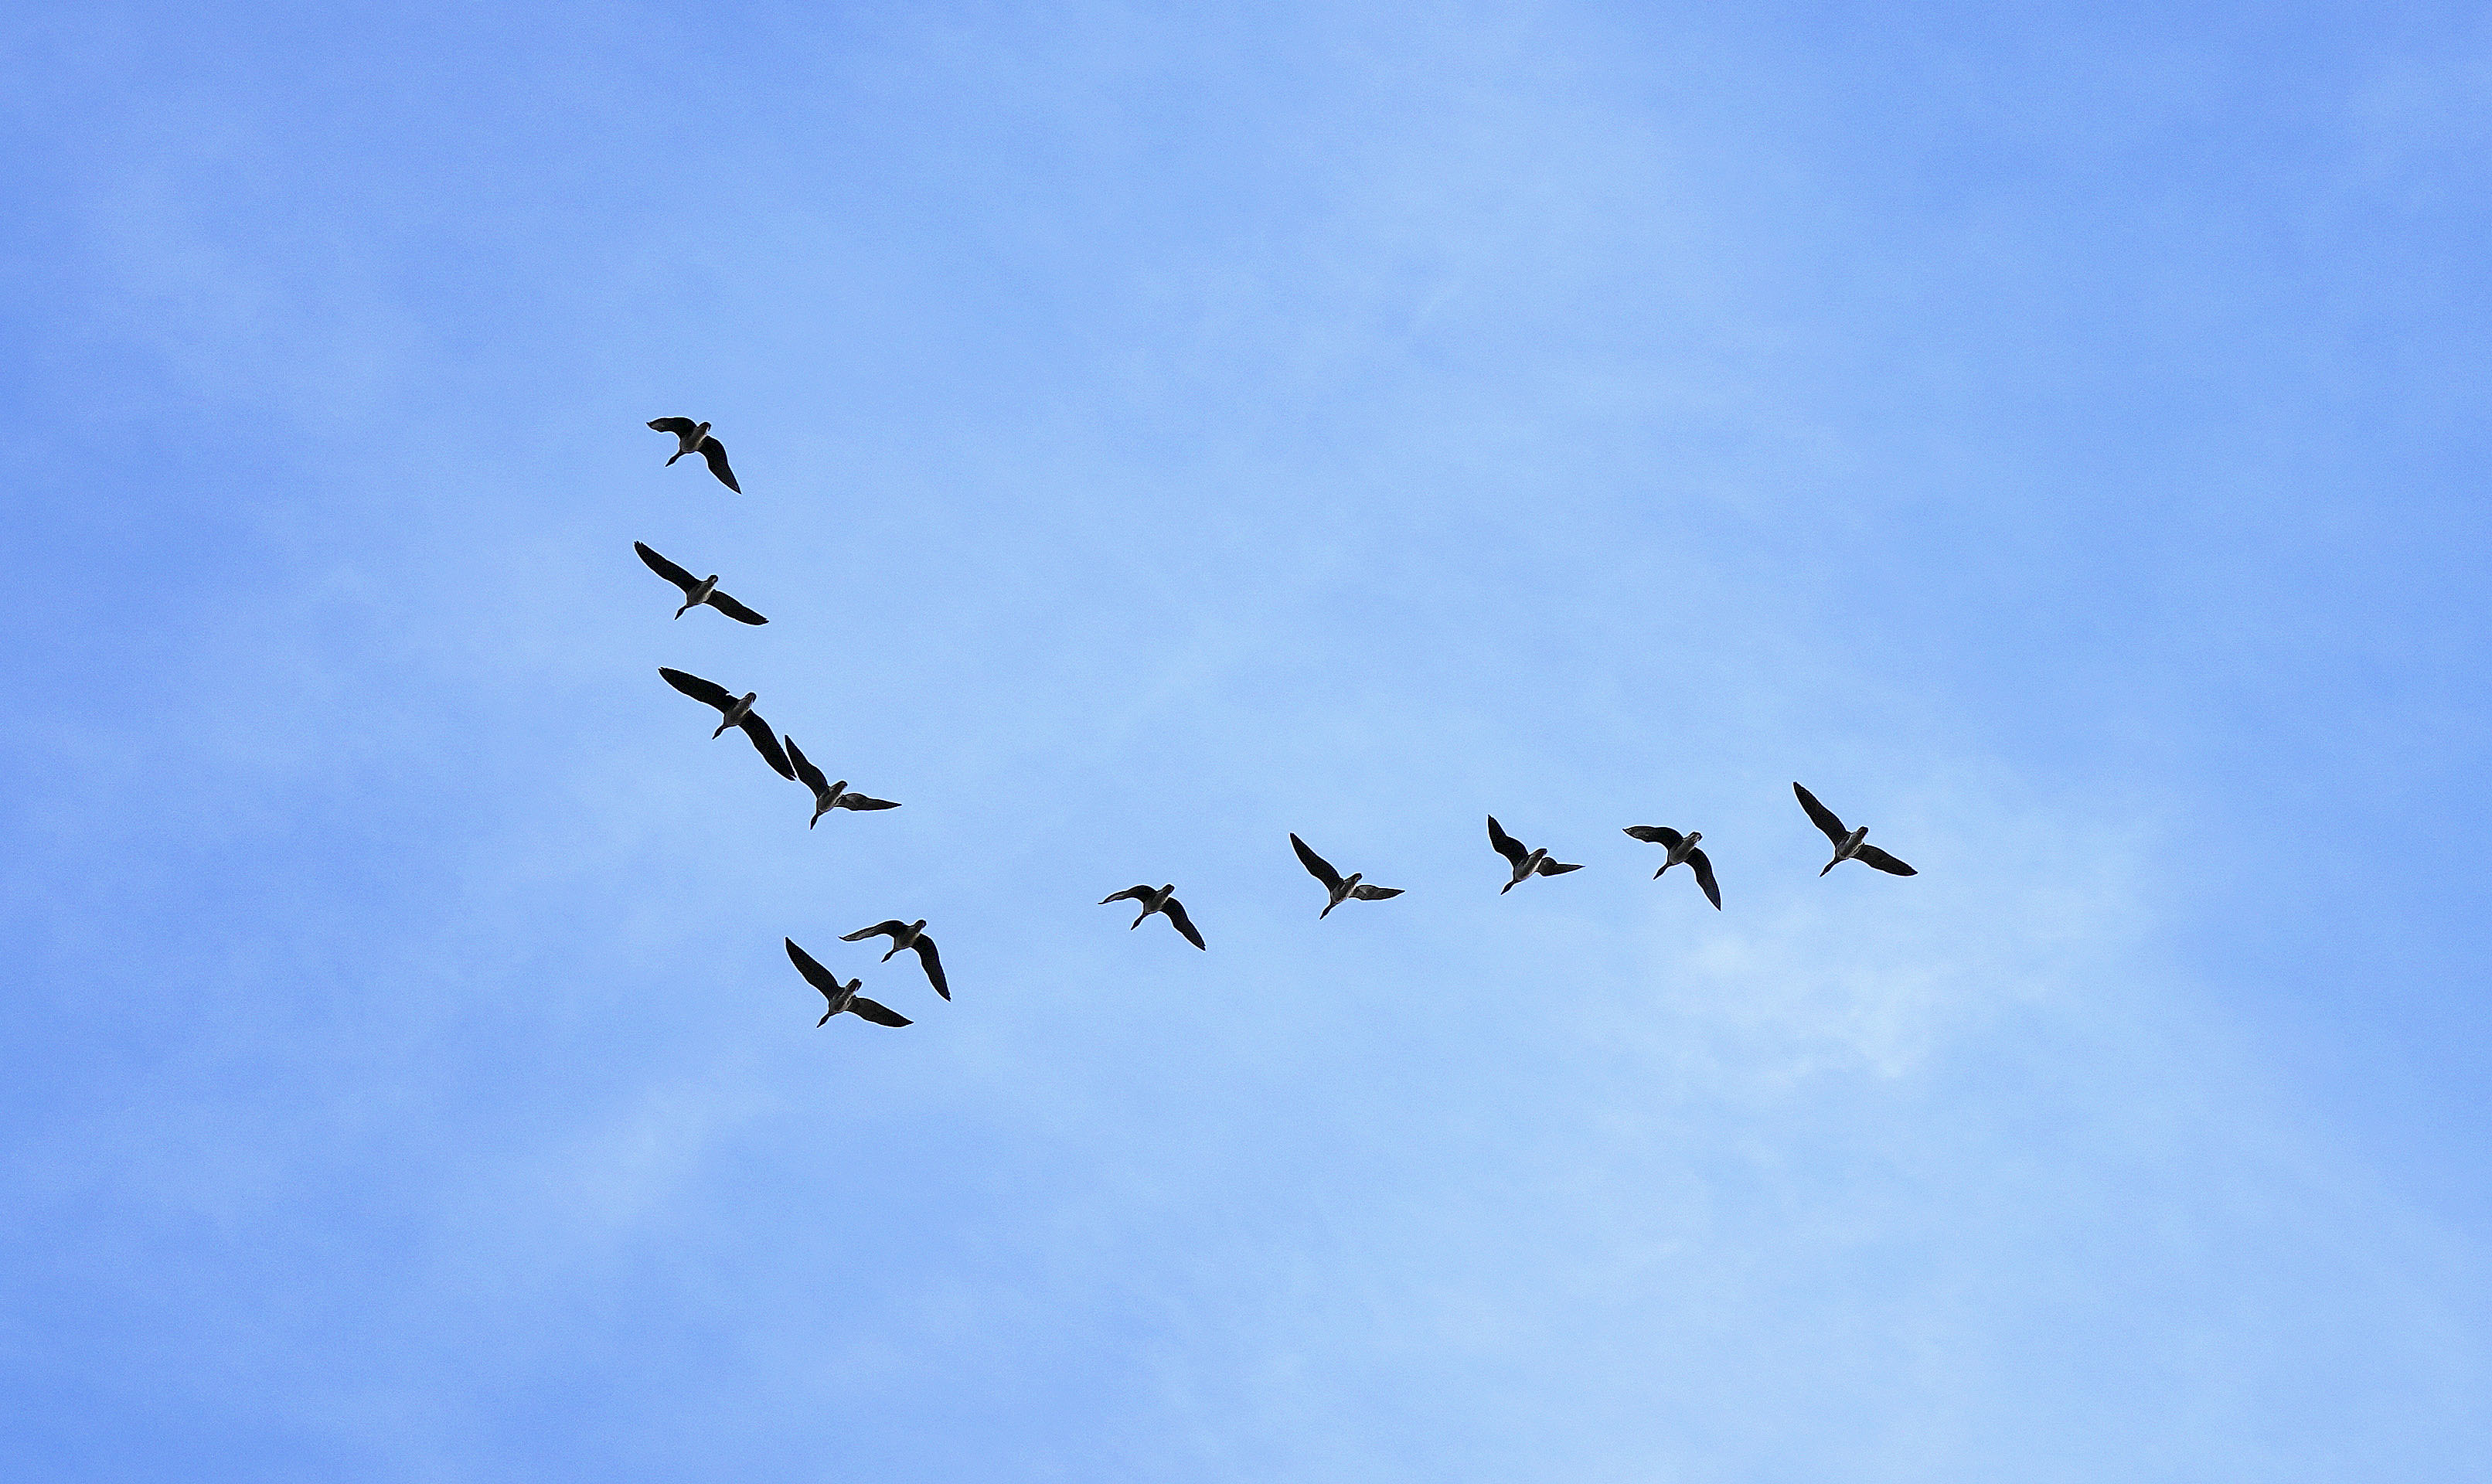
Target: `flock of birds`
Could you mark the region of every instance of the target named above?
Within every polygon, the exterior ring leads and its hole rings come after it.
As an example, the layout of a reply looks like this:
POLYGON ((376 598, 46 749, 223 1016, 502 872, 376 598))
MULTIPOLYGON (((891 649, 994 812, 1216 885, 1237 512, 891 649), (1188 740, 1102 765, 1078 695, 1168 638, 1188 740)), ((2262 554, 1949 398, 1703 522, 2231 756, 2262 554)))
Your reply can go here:
MULTIPOLYGON (((663 666, 658 672, 673 689, 721 712, 713 740, 732 727, 742 730, 774 772, 810 789, 815 804, 809 829, 833 809, 872 812, 899 808, 898 803, 847 791, 847 780, 831 781, 808 759, 791 735, 783 738, 755 711, 757 692, 736 696, 722 684, 663 666)), ((795 968, 827 1003, 817 1028, 844 1012, 885 1026, 907 1026, 909 1019, 861 994, 861 976, 844 982, 789 937, 785 948, 795 968)), ((1866 841, 1867 826, 1850 827, 1796 781, 1793 790, 1803 811, 1834 846, 1821 876, 1850 859, 1894 876, 1916 876, 1915 869, 1866 841)), ((642 563, 681 591, 684 600, 674 616, 707 606, 738 623, 759 627, 769 620, 720 589, 718 574, 698 579, 645 544, 634 543, 642 563)), ((1665 847, 1667 854, 1653 878, 1684 864, 1714 909, 1723 905, 1710 861, 1700 846, 1702 832, 1635 824, 1622 831, 1633 839, 1665 847)), ((882 935, 891 941, 882 963, 904 950, 914 951, 931 986, 946 1001, 952 997, 936 947, 923 918, 910 922, 885 920, 842 936, 848 943, 882 935)), ((1328 894, 1320 920, 1347 901, 1380 901, 1403 895, 1402 890, 1369 883, 1359 872, 1345 876, 1293 832, 1289 839, 1299 861, 1328 894)), ((723 445, 710 431, 712 424, 667 416, 645 426, 677 437, 679 447, 667 463, 697 453, 727 489, 742 493, 723 445)), ((1207 946, 1171 882, 1155 887, 1144 883, 1112 893, 1099 904, 1132 901, 1140 907, 1131 929, 1158 914, 1198 950, 1207 946)), ((1486 819, 1489 842, 1512 872, 1500 895, 1535 876, 1556 876, 1583 869, 1580 864, 1558 862, 1547 848, 1527 848, 1491 816, 1486 819)))

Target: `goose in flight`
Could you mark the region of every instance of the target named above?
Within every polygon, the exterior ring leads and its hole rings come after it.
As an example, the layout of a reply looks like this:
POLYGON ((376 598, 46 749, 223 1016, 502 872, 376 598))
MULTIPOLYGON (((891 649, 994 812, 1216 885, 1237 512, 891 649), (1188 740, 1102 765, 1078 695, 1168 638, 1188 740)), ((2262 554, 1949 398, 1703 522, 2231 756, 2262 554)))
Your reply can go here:
POLYGON ((882 922, 843 936, 842 941, 857 941, 878 935, 889 935, 894 944, 883 957, 883 963, 905 948, 913 949, 919 958, 930 982, 939 995, 948 1001, 951 997, 934 941, 923 933, 927 920, 920 919, 913 923, 903 923, 895 919, 882 922))
POLYGON ((785 738, 786 752, 794 770, 794 777, 814 792, 816 807, 809 828, 814 827, 823 814, 835 808, 856 811, 877 811, 901 807, 897 802, 880 800, 846 791, 847 781, 826 782, 823 772, 806 757, 792 738, 785 738))
POLYGON ((1821 872, 1822 876, 1846 859, 1854 859, 1885 873, 1906 876, 1918 875, 1914 869, 1876 846, 1865 844, 1867 826, 1847 830, 1843 821, 1796 781, 1793 786, 1797 799, 1812 820, 1834 845, 1835 854, 1821 872))
POLYGON ((1701 832, 1691 832, 1685 835, 1667 827, 1639 825, 1624 828, 1624 833, 1637 840, 1667 846, 1668 854, 1661 868, 1653 874, 1656 879, 1674 866, 1684 863, 1690 867, 1702 890, 1718 911, 1721 906, 1721 898, 1708 858, 1697 844, 1703 837, 1701 832))
POLYGON ((836 975, 822 966, 789 937, 785 940, 788 957, 806 980, 825 997, 828 1007, 817 1024, 818 1028, 839 1013, 852 1013, 875 1024, 894 1027, 909 1025, 912 1022, 877 1002, 860 995, 861 978, 853 979, 843 985, 836 975))
POLYGON ((1508 861, 1512 869, 1512 877, 1500 891, 1501 895, 1534 875, 1555 876, 1582 869, 1580 864, 1557 863, 1546 848, 1527 850, 1521 843, 1505 833, 1492 815, 1487 819, 1489 837, 1494 848, 1508 861))
POLYGON ((769 621, 718 589, 719 577, 715 574, 697 579, 645 544, 635 542, 635 548, 641 559, 651 570, 682 590, 686 600, 673 615, 678 619, 692 608, 708 605, 737 622, 758 626, 769 621))
POLYGON ((1362 884, 1362 874, 1354 874, 1345 878, 1327 862, 1314 851, 1292 832, 1290 838, 1295 853, 1307 871, 1325 886, 1329 895, 1327 905, 1320 914, 1320 920, 1347 900, 1354 899, 1368 901, 1383 900, 1403 894, 1401 889, 1362 884))
POLYGON ((1138 929, 1142 922, 1154 913, 1163 913, 1179 934, 1199 949, 1206 948, 1203 938, 1190 920, 1182 904, 1173 897, 1173 884, 1154 888, 1142 883, 1101 899, 1101 905, 1130 899, 1141 905, 1141 911, 1129 929, 1138 929))
POLYGON ((729 466, 726 452, 719 440, 708 434, 712 424, 682 417, 663 417, 648 422, 646 426, 652 430, 673 434, 679 439, 679 449, 667 461, 668 466, 687 454, 697 453, 702 456, 712 473, 732 491, 740 493, 740 488, 729 466))
POLYGON ((662 667, 659 672, 668 683, 681 693, 720 710, 725 718, 713 733, 714 739, 730 727, 741 727, 770 766, 783 777, 793 780, 796 775, 769 725, 752 710, 758 694, 750 692, 739 698, 716 683, 683 671, 662 667))

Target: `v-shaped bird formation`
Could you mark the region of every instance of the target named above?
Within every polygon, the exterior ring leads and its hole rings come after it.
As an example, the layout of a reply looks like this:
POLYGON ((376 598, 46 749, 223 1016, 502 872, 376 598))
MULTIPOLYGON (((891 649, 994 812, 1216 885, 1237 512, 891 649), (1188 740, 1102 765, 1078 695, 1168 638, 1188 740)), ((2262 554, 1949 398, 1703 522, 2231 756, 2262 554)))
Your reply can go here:
MULTIPOLYGON (((783 740, 755 710, 757 691, 736 695, 724 685, 682 670, 661 667, 658 672, 669 686, 722 714, 713 740, 731 727, 743 730, 775 774, 805 786, 814 799, 809 830, 831 811, 881 812, 901 807, 896 802, 848 791, 846 780, 830 781, 788 735, 783 740)), ((784 944, 790 963, 827 1003, 817 1027, 846 1013, 889 1028, 910 1025, 911 1020, 860 994, 861 976, 844 982, 788 937, 784 944)), ((1915 869, 1866 841, 1867 826, 1850 827, 1796 781, 1793 789, 1801 809, 1834 846, 1820 876, 1850 859, 1900 877, 1917 875, 1915 869)), ((640 560, 683 596, 674 617, 705 606, 741 624, 759 627, 769 620, 720 589, 718 574, 698 578, 643 543, 634 543, 640 560)), ((1662 846, 1666 853, 1654 879, 1684 864, 1714 909, 1722 909, 1722 897, 1710 859, 1699 846, 1703 833, 1655 825, 1623 826, 1630 839, 1662 846)), ((907 923, 892 918, 843 935, 840 941, 858 942, 880 935, 891 940, 882 963, 906 949, 916 954, 929 985, 946 1002, 952 997, 941 961, 924 917, 907 923)), ((1344 876, 1293 832, 1288 838, 1299 863, 1327 893, 1320 920, 1349 901, 1379 902, 1403 895, 1402 889, 1369 883, 1362 871, 1344 876)), ((1510 874, 1498 889, 1500 896, 1535 876, 1554 877, 1585 869, 1556 859, 1550 846, 1528 847, 1488 816, 1488 841, 1510 874)), ((645 425, 678 439, 669 466, 687 454, 698 454, 716 479, 732 492, 743 492, 710 423, 664 416, 645 425)), ((1112 893, 1098 905, 1132 901, 1140 909, 1129 930, 1159 914, 1197 950, 1208 946, 1172 884, 1143 884, 1112 893)))

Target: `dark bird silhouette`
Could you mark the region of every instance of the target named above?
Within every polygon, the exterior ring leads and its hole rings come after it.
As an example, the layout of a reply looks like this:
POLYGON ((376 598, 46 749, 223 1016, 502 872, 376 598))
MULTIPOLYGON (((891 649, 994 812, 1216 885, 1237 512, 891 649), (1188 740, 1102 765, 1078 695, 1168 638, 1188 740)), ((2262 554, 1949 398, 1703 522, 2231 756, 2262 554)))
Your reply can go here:
POLYGON ((697 579, 643 543, 636 542, 635 547, 639 556, 650 569, 682 590, 686 600, 673 615, 678 619, 693 607, 708 605, 740 623, 758 626, 769 621, 718 589, 719 577, 715 573, 704 579, 697 579))
POLYGON ((1402 889, 1386 888, 1362 883, 1363 874, 1354 874, 1345 878, 1327 862, 1314 851, 1292 832, 1290 838, 1296 855, 1307 871, 1325 886, 1328 893, 1328 905, 1320 914, 1320 920, 1344 902, 1352 899, 1370 901, 1388 899, 1402 894, 1402 889))
POLYGON ((1101 900, 1101 905, 1129 899, 1140 904, 1142 910, 1128 930, 1138 928, 1152 913, 1163 913, 1179 934, 1199 949, 1205 949, 1204 940, 1188 916, 1182 904, 1173 897, 1173 884, 1167 884, 1155 889, 1145 884, 1132 887, 1101 900))
POLYGON ((1868 827, 1848 830, 1841 819, 1795 781, 1793 787, 1799 802, 1812 820, 1834 845, 1835 854, 1821 871, 1821 877, 1846 859, 1855 859, 1880 871, 1905 876, 1918 875, 1914 869, 1876 846, 1865 844, 1868 827))
POLYGON ((908 1025, 910 1021, 877 1002, 860 995, 861 977, 844 984, 790 938, 785 940, 788 957, 806 980, 825 997, 828 1006, 817 1024, 818 1028, 839 1013, 852 1013, 875 1024, 894 1027, 908 1025))
POLYGON ((1685 863, 1690 867, 1702 890, 1717 910, 1721 908, 1721 898, 1708 858, 1696 845, 1704 837, 1700 831, 1683 835, 1668 827, 1639 825, 1624 828, 1624 833, 1637 840, 1666 846, 1668 853, 1664 863, 1653 875, 1656 879, 1674 866, 1685 863))
POLYGON ((758 694, 750 692, 739 698, 716 683, 683 671, 661 667, 659 672, 668 683, 681 693, 720 710, 725 718, 713 733, 714 740, 731 726, 742 729, 771 767, 782 776, 792 781, 796 776, 771 727, 752 709, 758 694))
POLYGON ((708 433, 712 424, 705 422, 696 423, 685 417, 664 417, 647 422, 651 430, 673 434, 678 438, 679 448, 667 461, 668 466, 686 454, 699 453, 713 474, 731 490, 740 493, 740 488, 729 466, 724 445, 708 433))
POLYGON ((951 997, 934 941, 923 933, 927 920, 920 919, 913 923, 902 923, 895 918, 842 936, 843 941, 857 941, 878 935, 888 935, 893 940, 893 945, 883 956, 883 963, 903 949, 914 949, 930 982, 939 995, 949 1001, 951 997))
POLYGON ((1527 850, 1521 843, 1503 831, 1495 816, 1488 816, 1487 822, 1489 837, 1494 848, 1507 860, 1512 869, 1512 877, 1500 891, 1501 895, 1534 875, 1556 876, 1583 869, 1580 865, 1556 862, 1546 848, 1527 850))
POLYGON ((824 813, 834 808, 855 811, 877 811, 901 807, 897 802, 876 799, 846 791, 846 780, 827 783, 821 770, 805 757, 792 737, 786 737, 786 752, 794 770, 794 776, 814 792, 816 808, 808 828, 813 828, 824 813))

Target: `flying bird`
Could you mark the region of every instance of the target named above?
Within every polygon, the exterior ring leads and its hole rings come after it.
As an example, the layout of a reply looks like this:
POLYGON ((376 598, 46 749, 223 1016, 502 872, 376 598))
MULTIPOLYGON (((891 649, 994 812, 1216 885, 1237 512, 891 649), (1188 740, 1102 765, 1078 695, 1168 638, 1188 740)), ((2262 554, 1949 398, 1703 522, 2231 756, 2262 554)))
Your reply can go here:
POLYGON ((1534 875, 1556 876, 1583 869, 1579 864, 1557 863, 1546 848, 1527 850, 1521 843, 1504 832, 1494 816, 1489 815, 1486 821, 1491 845, 1512 867, 1512 877, 1500 891, 1501 895, 1534 875))
POLYGON ((715 574, 697 579, 685 569, 675 564, 643 543, 636 542, 635 547, 641 559, 651 570, 682 590, 686 600, 673 615, 678 619, 692 608, 707 605, 738 622, 757 626, 769 621, 718 589, 719 577, 715 574))
POLYGON ((1662 866, 1653 874, 1656 879, 1673 867, 1683 863, 1689 866, 1706 896, 1719 911, 1721 905, 1721 898, 1708 858, 1696 845, 1704 837, 1700 831, 1683 835, 1668 827, 1638 825, 1624 828, 1624 833, 1637 840, 1666 846, 1669 852, 1662 866))
POLYGON ((846 780, 827 783, 821 770, 805 757, 792 737, 785 738, 786 755, 794 770, 794 777, 814 792, 816 808, 808 828, 814 827, 823 814, 835 808, 856 811, 877 811, 901 807, 897 802, 876 799, 846 791, 846 780))
POLYGON ((729 466, 724 446, 708 432, 712 425, 706 422, 696 423, 685 417, 664 417, 647 422, 651 430, 673 434, 679 439, 679 449, 667 461, 668 466, 687 454, 697 453, 702 456, 712 473, 732 491, 740 493, 740 488, 729 466))
POLYGON ((818 1028, 839 1013, 852 1013, 875 1024, 894 1027, 908 1025, 912 1022, 877 1002, 860 995, 861 978, 853 979, 845 984, 789 938, 785 940, 788 957, 806 980, 825 997, 828 1007, 817 1024, 818 1028))
POLYGON ((752 710, 758 694, 751 691, 739 698, 716 683, 683 671, 662 667, 659 672, 669 685, 685 695, 720 710, 725 718, 713 733, 714 739, 730 727, 741 727, 770 766, 783 777, 793 780, 796 775, 770 726, 752 710))
POLYGON ((902 923, 895 918, 844 935, 842 941, 858 941, 876 935, 888 935, 893 940, 893 945, 883 957, 883 963, 904 949, 914 949, 930 982, 939 995, 949 1001, 951 997, 934 941, 923 933, 927 920, 920 919, 913 923, 902 923))
POLYGON ((1812 820, 1834 845, 1835 854, 1821 871, 1821 877, 1846 859, 1855 859, 1883 872, 1907 876, 1918 875, 1914 869, 1876 846, 1865 844, 1868 826, 1848 830, 1843 821, 1796 781, 1793 786, 1797 799, 1812 820))
POLYGON ((1188 916, 1183 905, 1173 897, 1173 884, 1154 888, 1142 883, 1102 899, 1099 905, 1126 899, 1139 903, 1142 910, 1128 930, 1136 929, 1152 913, 1163 913, 1179 934, 1199 949, 1205 949, 1204 940, 1188 916))
POLYGON ((1388 899, 1402 894, 1402 889, 1382 887, 1362 883, 1363 874, 1354 874, 1345 878, 1327 862, 1314 851, 1292 832, 1290 838, 1295 853, 1307 871, 1325 886, 1329 895, 1327 905, 1320 914, 1320 920, 1344 902, 1352 899, 1372 901, 1388 899))

